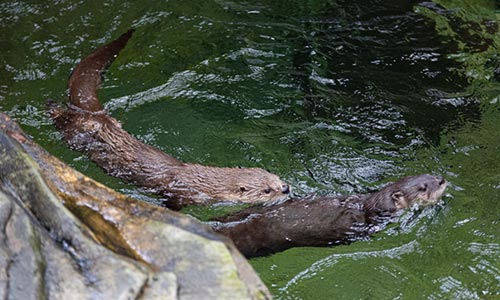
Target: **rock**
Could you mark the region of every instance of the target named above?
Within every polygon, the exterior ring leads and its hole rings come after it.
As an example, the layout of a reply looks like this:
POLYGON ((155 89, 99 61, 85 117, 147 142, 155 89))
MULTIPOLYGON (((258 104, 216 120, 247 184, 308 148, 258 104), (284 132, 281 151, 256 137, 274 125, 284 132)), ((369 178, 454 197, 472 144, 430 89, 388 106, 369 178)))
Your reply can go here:
POLYGON ((0 113, 0 299, 222 299, 268 299, 270 295, 267 289, 241 254, 237 251, 232 242, 191 217, 131 199, 114 191, 70 168, 41 148, 22 132, 18 125, 5 115, 0 113))

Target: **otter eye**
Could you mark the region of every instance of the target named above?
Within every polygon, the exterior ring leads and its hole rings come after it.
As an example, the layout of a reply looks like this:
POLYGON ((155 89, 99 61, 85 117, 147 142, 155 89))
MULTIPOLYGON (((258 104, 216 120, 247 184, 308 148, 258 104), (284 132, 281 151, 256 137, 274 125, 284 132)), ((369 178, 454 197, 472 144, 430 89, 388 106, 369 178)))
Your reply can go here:
POLYGON ((271 193, 272 189, 270 188, 266 188, 264 191, 264 193, 268 194, 271 193))
POLYGON ((246 192, 247 190, 247 188, 243 186, 240 186, 239 190, 240 188, 240 192, 246 192))
POLYGON ((420 185, 418 190, 421 192, 423 192, 427 191, 427 184, 422 184, 424 185, 420 185))

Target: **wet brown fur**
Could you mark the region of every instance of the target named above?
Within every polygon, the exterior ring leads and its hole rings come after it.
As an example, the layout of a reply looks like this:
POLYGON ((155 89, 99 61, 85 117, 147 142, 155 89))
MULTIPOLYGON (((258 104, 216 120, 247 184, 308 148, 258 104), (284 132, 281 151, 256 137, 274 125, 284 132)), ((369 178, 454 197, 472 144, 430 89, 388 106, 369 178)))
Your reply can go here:
POLYGON ((51 114, 58 129, 62 132, 64 140, 74 149, 88 153, 90 158, 110 174, 145 188, 168 199, 165 203, 169 208, 178 209, 189 204, 202 204, 218 201, 252 202, 278 201, 286 198, 290 188, 275 175, 259 168, 223 168, 184 163, 157 149, 141 142, 121 128, 120 123, 104 111, 96 93, 101 81, 102 73, 124 47, 134 31, 130 30, 114 41, 97 49, 78 64, 68 82, 70 104, 65 107, 51 107, 51 114))
POLYGON ((211 226, 218 232, 232 239, 239 250, 247 257, 261 256, 285 250, 292 247, 305 246, 324 246, 342 244, 365 238, 382 229, 405 209, 414 204, 425 205, 433 204, 442 196, 446 186, 446 182, 443 178, 426 174, 422 175, 406 177, 397 182, 387 185, 379 191, 374 193, 339 197, 313 196, 300 199, 290 199, 278 205, 270 206, 257 206, 226 216, 215 219, 211 226))

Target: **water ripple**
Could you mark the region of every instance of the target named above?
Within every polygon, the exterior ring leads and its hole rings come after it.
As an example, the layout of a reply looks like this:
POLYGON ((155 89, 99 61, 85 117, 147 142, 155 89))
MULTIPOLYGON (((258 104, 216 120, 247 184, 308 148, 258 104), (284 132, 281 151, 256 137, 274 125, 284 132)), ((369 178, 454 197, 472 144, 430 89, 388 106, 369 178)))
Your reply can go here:
MULTIPOLYGON (((199 95, 202 92, 189 89, 189 83, 199 80, 202 76, 193 71, 186 70, 181 72, 175 73, 166 83, 132 95, 128 95, 118 98, 112 99, 105 104, 105 108, 109 111, 113 111, 119 109, 129 110, 133 108, 147 103, 152 102, 164 97, 169 97, 174 98, 179 96, 192 97, 199 95)), ((206 94, 205 96, 209 98, 215 98, 218 96, 206 94)))
POLYGON ((41 14, 41 5, 29 4, 19 1, 12 1, 10 2, 0 3, 0 14, 2 17, 2 24, 9 23, 17 23, 21 19, 25 17, 30 14, 36 15, 41 14))
POLYGON ((420 244, 416 241, 412 241, 404 245, 388 249, 375 251, 362 252, 339 254, 334 254, 315 262, 309 267, 296 275, 284 285, 286 286, 279 289, 281 292, 285 292, 293 286, 295 285, 299 285, 301 281, 315 277, 319 273, 326 269, 330 268, 335 265, 341 260, 348 259, 355 261, 373 257, 381 258, 382 257, 390 259, 398 259, 402 256, 416 251, 420 244))
POLYGON ((500 254, 500 246, 498 243, 494 243, 482 244, 483 243, 472 242, 467 250, 475 254, 482 255, 486 255, 499 256, 500 254))
MULTIPOLYGON (((120 109, 129 110, 135 107, 167 97, 172 98, 182 97, 190 99, 199 98, 206 100, 213 100, 218 101, 236 106, 246 106, 244 101, 236 95, 227 95, 214 92, 212 86, 219 84, 224 84, 229 86, 235 84, 242 85, 242 82, 248 80, 262 83, 266 70, 274 68, 275 64, 267 64, 265 61, 255 60, 257 58, 280 58, 282 54, 250 48, 243 48, 228 53, 218 57, 201 61, 190 70, 186 70, 174 73, 169 80, 165 83, 135 94, 112 99, 105 104, 105 108, 110 111, 120 109), (249 73, 243 74, 229 70, 224 71, 219 68, 218 73, 208 72, 205 69, 212 64, 219 65, 221 60, 230 61, 242 59, 251 60, 247 65, 249 73)), ((247 118, 258 117, 263 115, 268 115, 269 111, 267 112, 251 109, 247 109, 247 118)), ((141 66, 145 63, 133 62, 119 68, 129 68, 137 65, 141 66)))
POLYGON ((466 288, 466 287, 462 282, 455 278, 451 276, 447 276, 434 281, 434 283, 439 284, 442 293, 434 293, 427 298, 431 300, 446 299, 444 298, 451 299, 462 299, 466 300, 471 299, 480 299, 477 293, 466 288))

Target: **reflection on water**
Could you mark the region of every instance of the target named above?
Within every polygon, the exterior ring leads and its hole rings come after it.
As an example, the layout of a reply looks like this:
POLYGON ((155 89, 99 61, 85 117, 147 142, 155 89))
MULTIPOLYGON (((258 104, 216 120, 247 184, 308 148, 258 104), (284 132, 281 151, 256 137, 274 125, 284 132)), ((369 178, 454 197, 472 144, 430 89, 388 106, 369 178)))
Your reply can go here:
MULTIPOLYGON (((450 181, 449 195, 440 206, 407 213, 400 224, 389 228, 370 241, 334 248, 312 249, 293 249, 270 257, 253 260, 253 264, 276 296, 283 299, 403 299, 412 298, 443 299, 470 299, 500 295, 498 241, 500 229, 497 218, 500 179, 498 175, 498 103, 500 70, 498 26, 488 1, 480 1, 464 10, 454 8, 453 3, 461 7, 462 1, 325 1, 176 1, 151 3, 143 1, 103 1, 98 3, 67 0, 35 4, 18 1, 0 2, 0 109, 15 117, 39 143, 83 172, 142 201, 159 202, 138 189, 107 176, 80 154, 68 150, 44 113, 46 99, 65 100, 67 78, 74 65, 93 49, 133 27, 138 28, 135 35, 108 71, 99 94, 107 109, 140 139, 186 161, 223 166, 259 166, 278 174, 293 185, 296 195, 318 192, 324 194, 366 192, 402 175, 428 172, 444 174, 450 181)), ((195 213, 203 218, 212 209, 197 208, 195 213)))

